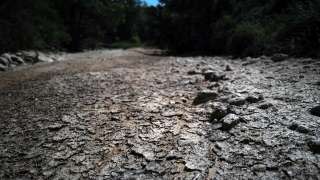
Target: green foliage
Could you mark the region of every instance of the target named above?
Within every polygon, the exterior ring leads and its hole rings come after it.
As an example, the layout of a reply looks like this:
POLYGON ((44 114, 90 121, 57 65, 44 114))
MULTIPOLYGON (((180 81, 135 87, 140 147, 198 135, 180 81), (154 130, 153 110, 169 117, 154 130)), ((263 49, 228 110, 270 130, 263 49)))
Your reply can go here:
POLYGON ((320 56, 320 0, 310 0, 306 1, 300 0, 295 1, 289 0, 263 0, 259 1, 253 0, 245 0, 241 1, 231 0, 217 0, 213 1, 207 0, 202 1, 182 0, 162 0, 163 9, 162 26, 168 27, 161 33, 167 43, 167 47, 176 52, 203 51, 209 52, 215 54, 232 54, 236 56, 255 56, 263 54, 269 54, 278 52, 282 52, 300 56, 320 56))
POLYGON ((264 47, 264 43, 266 42, 266 36, 263 27, 259 25, 255 24, 247 23, 242 23, 244 24, 239 24, 235 29, 232 35, 229 39, 227 48, 230 53, 235 55, 238 56, 254 56, 258 53, 262 51, 264 47))
POLYGON ((85 49, 92 49, 107 46, 117 41, 134 41, 135 44, 140 44, 138 23, 139 21, 141 4, 139 0, 125 0, 121 1, 99 0, 57 0, 53 1, 49 0, 2 0, 0 3, 0 52, 34 49, 48 50, 57 49, 65 49, 73 51, 79 51, 85 49))

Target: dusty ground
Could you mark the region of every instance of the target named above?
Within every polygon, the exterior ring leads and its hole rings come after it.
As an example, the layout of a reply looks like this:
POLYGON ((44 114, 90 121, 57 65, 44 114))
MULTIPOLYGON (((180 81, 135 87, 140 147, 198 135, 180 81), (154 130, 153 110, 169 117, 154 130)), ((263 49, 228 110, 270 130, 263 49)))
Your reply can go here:
POLYGON ((197 57, 189 58, 150 56, 151 50, 136 49, 125 51, 97 51, 66 55, 66 61, 47 64, 39 64, 0 74, 0 179, 320 179, 320 157, 319 153, 320 125, 320 117, 311 115, 308 110, 320 104, 320 61, 309 59, 291 59, 276 63, 267 58, 235 60, 219 57, 197 57), (215 73, 222 78, 204 78, 206 73, 215 73))

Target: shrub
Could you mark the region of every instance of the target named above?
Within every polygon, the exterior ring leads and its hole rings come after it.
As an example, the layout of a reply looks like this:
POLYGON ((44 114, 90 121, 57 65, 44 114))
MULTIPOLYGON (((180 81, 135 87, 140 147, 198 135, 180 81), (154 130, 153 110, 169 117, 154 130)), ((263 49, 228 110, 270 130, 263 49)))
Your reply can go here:
POLYGON ((264 31, 264 29, 261 25, 248 23, 245 23, 238 25, 235 29, 231 37, 229 38, 227 48, 230 53, 236 56, 255 56, 260 54, 263 53, 265 41, 267 40, 266 35, 264 31))

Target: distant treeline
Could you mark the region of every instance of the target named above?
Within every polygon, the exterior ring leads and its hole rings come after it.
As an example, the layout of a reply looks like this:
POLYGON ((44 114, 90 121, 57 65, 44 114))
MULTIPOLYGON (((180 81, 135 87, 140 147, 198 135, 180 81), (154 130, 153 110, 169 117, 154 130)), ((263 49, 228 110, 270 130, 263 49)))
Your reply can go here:
POLYGON ((142 14, 148 14, 150 8, 143 4, 137 0, 0 0, 0 52, 23 50, 29 49, 52 50, 62 50, 77 51, 85 49, 90 49, 102 47, 107 47, 116 42, 125 42, 140 43, 146 31, 148 27, 144 21, 149 20, 142 14))
POLYGON ((62 49, 75 51, 92 48, 109 47, 116 43, 123 42, 129 42, 137 44, 144 43, 155 45, 169 50, 176 53, 188 53, 193 52, 220 55, 229 54, 237 56, 257 56, 262 54, 285 53, 300 56, 320 56, 320 0, 211 0, 160 0, 159 7, 148 7, 139 0, 2 0, 0 4, 0 51, 12 51, 24 49, 62 49))
POLYGON ((239 56, 251 56, 281 52, 301 56, 320 56, 320 0, 161 0, 164 6, 163 10, 164 26, 166 26, 162 32, 169 48, 178 52, 188 52, 192 51, 199 52, 206 52, 214 54, 231 54, 239 56))

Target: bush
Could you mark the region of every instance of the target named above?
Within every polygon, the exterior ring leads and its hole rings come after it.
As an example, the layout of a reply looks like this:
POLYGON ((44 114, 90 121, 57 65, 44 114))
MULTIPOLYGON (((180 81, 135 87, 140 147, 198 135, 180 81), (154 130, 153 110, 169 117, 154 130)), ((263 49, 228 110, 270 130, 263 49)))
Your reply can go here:
POLYGON ((255 56, 260 54, 263 53, 265 41, 267 39, 265 34, 264 29, 261 25, 247 23, 243 23, 243 24, 238 25, 235 29, 231 37, 229 38, 227 48, 229 53, 230 53, 236 56, 255 56))

